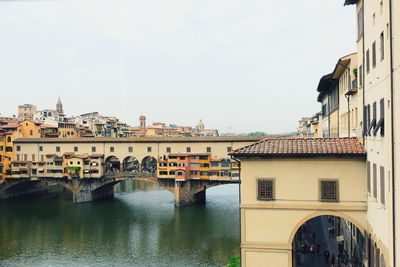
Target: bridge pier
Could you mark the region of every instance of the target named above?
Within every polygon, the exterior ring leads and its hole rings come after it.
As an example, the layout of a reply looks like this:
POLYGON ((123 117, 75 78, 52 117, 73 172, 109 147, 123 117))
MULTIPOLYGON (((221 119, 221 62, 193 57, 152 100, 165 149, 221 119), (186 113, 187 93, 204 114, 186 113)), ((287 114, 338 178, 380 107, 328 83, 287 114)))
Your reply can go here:
POLYGON ((158 182, 160 186, 174 194, 175 204, 177 206, 187 206, 195 204, 205 203, 206 199, 206 189, 218 185, 234 183, 238 183, 238 181, 234 181, 212 180, 192 180, 176 181, 175 179, 171 179, 159 178, 158 182))
POLYGON ((195 204, 200 203, 205 203, 206 197, 206 186, 201 183, 202 182, 186 181, 175 181, 174 191, 175 205, 178 206, 186 206, 195 204))

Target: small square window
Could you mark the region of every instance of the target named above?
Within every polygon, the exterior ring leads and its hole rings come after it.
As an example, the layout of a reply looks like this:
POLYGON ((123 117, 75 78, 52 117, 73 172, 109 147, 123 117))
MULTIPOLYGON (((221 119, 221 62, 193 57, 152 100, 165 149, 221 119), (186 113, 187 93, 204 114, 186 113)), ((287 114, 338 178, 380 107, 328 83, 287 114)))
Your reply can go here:
POLYGON ((171 153, 171 147, 167 147, 166 150, 167 153, 171 153))
POLYGON ((133 152, 133 147, 128 147, 128 152, 131 152, 129 153, 133 152))
POLYGON ((211 153, 211 147, 207 147, 206 150, 207 153, 211 153))
POLYGON ((258 178, 257 181, 257 199, 259 200, 268 201, 275 200, 275 179, 269 178, 268 179, 262 178, 258 178))
POLYGON ((227 147, 227 152, 231 152, 232 151, 232 147, 228 146, 230 147, 227 147))
POLYGON ((338 202, 339 200, 338 184, 338 180, 328 179, 320 180, 320 201, 327 202, 338 202))
POLYGON ((110 147, 110 152, 114 152, 114 147, 110 147))
POLYGON ((92 147, 91 151, 93 152, 91 153, 96 152, 96 147, 92 147))
POLYGON ((186 150, 187 153, 190 153, 191 151, 191 147, 187 147, 186 150))
POLYGON ((60 147, 58 146, 56 146, 56 152, 60 152, 60 147))
POLYGON ((74 148, 74 152, 78 152, 78 147, 76 145, 74 148))
POLYGON ((39 146, 39 151, 43 152, 41 151, 43 151, 43 146, 39 146))
POLYGON ((21 151, 21 147, 19 146, 17 146, 16 149, 17 151, 21 151))
POLYGON ((151 152, 152 150, 152 148, 151 147, 147 147, 147 152, 151 152))

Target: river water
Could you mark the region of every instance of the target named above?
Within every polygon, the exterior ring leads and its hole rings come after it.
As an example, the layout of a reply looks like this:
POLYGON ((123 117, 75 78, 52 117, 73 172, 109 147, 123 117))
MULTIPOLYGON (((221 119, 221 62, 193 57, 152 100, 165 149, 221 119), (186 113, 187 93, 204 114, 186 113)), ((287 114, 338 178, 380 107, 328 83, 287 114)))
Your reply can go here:
POLYGON ((207 190, 207 204, 187 207, 175 207, 172 193, 166 191, 151 183, 126 181, 116 186, 115 199, 74 205, 68 195, 37 195, 33 197, 9 200, 0 202, 0 266, 164 266, 173 267, 178 266, 193 267, 224 266, 230 257, 239 253, 239 220, 238 185, 230 185, 218 186, 207 190))

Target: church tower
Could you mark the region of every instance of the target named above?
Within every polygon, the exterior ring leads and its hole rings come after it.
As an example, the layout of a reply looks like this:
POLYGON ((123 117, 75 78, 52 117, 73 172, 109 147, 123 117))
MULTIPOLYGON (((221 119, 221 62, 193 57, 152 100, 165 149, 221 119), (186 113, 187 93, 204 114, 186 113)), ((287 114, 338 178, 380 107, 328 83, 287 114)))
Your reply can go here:
POLYGON ((63 110, 63 106, 60 98, 59 96, 58 99, 56 106, 56 111, 60 114, 64 114, 63 110))

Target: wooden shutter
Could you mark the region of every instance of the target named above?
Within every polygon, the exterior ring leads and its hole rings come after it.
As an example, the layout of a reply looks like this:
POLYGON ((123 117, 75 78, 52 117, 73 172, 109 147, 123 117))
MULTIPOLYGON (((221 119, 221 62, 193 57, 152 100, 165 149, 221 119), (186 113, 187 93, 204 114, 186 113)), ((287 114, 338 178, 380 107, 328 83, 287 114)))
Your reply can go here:
POLYGON ((380 196, 381 202, 384 206, 385 204, 385 173, 384 168, 382 165, 380 168, 380 196))
POLYGON ((377 198, 377 166, 374 162, 373 167, 373 194, 374 198, 377 198))
POLYGON ((371 172, 370 163, 368 160, 366 165, 367 167, 367 189, 370 194, 371 192, 371 172))

